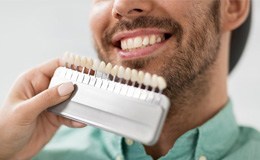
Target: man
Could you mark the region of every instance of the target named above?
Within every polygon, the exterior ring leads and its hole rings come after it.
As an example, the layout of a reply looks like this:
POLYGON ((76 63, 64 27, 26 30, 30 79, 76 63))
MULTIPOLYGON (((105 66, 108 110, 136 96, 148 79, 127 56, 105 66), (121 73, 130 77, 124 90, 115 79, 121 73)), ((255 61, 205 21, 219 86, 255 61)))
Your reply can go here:
POLYGON ((59 65, 59 61, 55 60, 40 66, 22 75, 15 84, 0 112, 0 158, 5 159, 29 159, 33 157, 37 159, 96 159, 100 160, 115 159, 195 159, 203 160, 210 159, 225 159, 229 160, 250 159, 255 160, 260 158, 260 134, 253 129, 237 126, 232 110, 232 104, 228 98, 227 91, 228 60, 230 46, 231 32, 243 24, 248 15, 250 7, 250 0, 184 0, 95 0, 91 16, 91 26, 96 49, 100 58, 105 61, 158 74, 166 78, 168 85, 165 93, 171 100, 171 108, 158 142, 153 146, 145 146, 125 138, 90 127, 76 130, 63 128, 54 136, 58 128, 63 124, 72 127, 84 127, 84 125, 52 114, 44 110, 67 99, 74 89, 72 83, 66 83, 51 89, 47 89, 51 77, 54 71, 59 65), (52 142, 46 145, 53 136, 52 142))

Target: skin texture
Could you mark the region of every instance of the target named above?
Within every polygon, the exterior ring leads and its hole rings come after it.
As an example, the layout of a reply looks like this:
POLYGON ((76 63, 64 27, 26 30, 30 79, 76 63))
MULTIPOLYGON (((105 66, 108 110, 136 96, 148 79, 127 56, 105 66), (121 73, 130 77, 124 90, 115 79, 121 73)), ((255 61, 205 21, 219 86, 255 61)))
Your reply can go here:
MULTIPOLYGON (((198 126, 204 123, 213 116, 224 106, 227 101, 227 90, 226 83, 227 79, 229 44, 231 32, 242 24, 245 20, 248 14, 249 8, 249 0, 222 0, 219 3, 213 0, 170 0, 96 0, 93 4, 93 8, 91 16, 91 26, 93 33, 94 42, 101 59, 120 65, 127 66, 164 76, 168 83, 168 87, 164 92, 171 100, 172 105, 161 135, 157 144, 151 147, 145 146, 146 151, 155 159, 166 154, 174 144, 177 138, 189 130, 198 126), (120 57, 111 39, 115 33, 141 28, 145 30, 151 27, 154 29, 160 28, 174 35, 162 45, 147 56, 125 60, 120 57)), ((51 78, 55 70, 61 63, 56 59, 29 70, 20 76, 15 83, 0 110, 0 159, 29 159, 39 152, 46 143, 48 143, 59 127, 63 124, 72 127, 84 127, 84 125, 60 117, 46 111, 46 109, 67 99, 71 94, 74 88, 72 84, 66 84, 48 89, 51 78)))
POLYGON ((168 86, 164 93, 171 99, 171 107, 162 133, 158 143, 152 147, 145 147, 148 154, 152 155, 154 158, 158 158, 167 153, 169 149, 173 146, 177 138, 189 130, 202 124, 216 114, 226 103, 228 99, 226 82, 227 80, 228 58, 230 31, 236 27, 232 22, 241 23, 247 15, 249 1, 243 2, 236 0, 231 1, 205 0, 189 1, 169 0, 134 0, 130 1, 126 0, 116 0, 112 1, 100 0, 95 0, 90 21, 96 49, 100 58, 104 61, 154 73, 163 76, 167 81, 168 86), (173 35, 160 47, 147 56, 127 59, 120 56, 119 47, 112 39, 119 33, 141 29, 143 31, 151 29, 156 29, 160 32, 162 30, 173 35), (98 19, 99 23, 95 23, 98 19))

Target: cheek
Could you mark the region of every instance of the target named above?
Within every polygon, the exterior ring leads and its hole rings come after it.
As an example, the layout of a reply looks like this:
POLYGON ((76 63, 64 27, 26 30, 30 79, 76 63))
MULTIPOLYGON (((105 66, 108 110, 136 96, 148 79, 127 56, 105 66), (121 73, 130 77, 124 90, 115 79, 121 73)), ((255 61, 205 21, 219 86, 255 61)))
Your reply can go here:
POLYGON ((93 8, 91 12, 90 19, 90 28, 92 32, 95 43, 99 46, 100 46, 103 33, 108 26, 109 24, 109 19, 111 19, 111 11, 112 5, 103 2, 99 4, 93 6, 93 8))

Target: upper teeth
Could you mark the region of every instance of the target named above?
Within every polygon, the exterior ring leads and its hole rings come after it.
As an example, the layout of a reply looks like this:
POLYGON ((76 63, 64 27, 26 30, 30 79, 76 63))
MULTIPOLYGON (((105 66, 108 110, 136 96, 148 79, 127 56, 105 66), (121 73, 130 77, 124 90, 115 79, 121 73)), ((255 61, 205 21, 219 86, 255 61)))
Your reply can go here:
POLYGON ((123 40, 121 40, 121 46, 122 50, 131 50, 133 49, 147 47, 145 46, 156 44, 154 43, 159 43, 164 40, 164 36, 162 35, 150 35, 146 36, 140 37, 142 36, 140 36, 132 38, 128 38, 123 40))

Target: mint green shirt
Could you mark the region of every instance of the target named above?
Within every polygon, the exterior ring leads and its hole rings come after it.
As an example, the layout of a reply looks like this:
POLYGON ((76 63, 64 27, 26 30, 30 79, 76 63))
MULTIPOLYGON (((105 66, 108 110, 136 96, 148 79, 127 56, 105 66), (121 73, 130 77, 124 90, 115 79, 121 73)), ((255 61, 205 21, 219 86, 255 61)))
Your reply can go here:
MULTIPOLYGON (((234 117, 232 109, 232 104, 229 102, 218 114, 201 126, 189 131, 180 137, 166 155, 160 158, 160 160, 260 160, 260 135, 255 129, 244 127, 239 127, 234 117)), ((121 137, 114 134, 110 133, 89 126, 82 129, 73 129, 62 127, 53 138, 37 156, 32 159, 36 160, 116 160, 152 160, 151 156, 147 155, 142 144, 121 137)))

